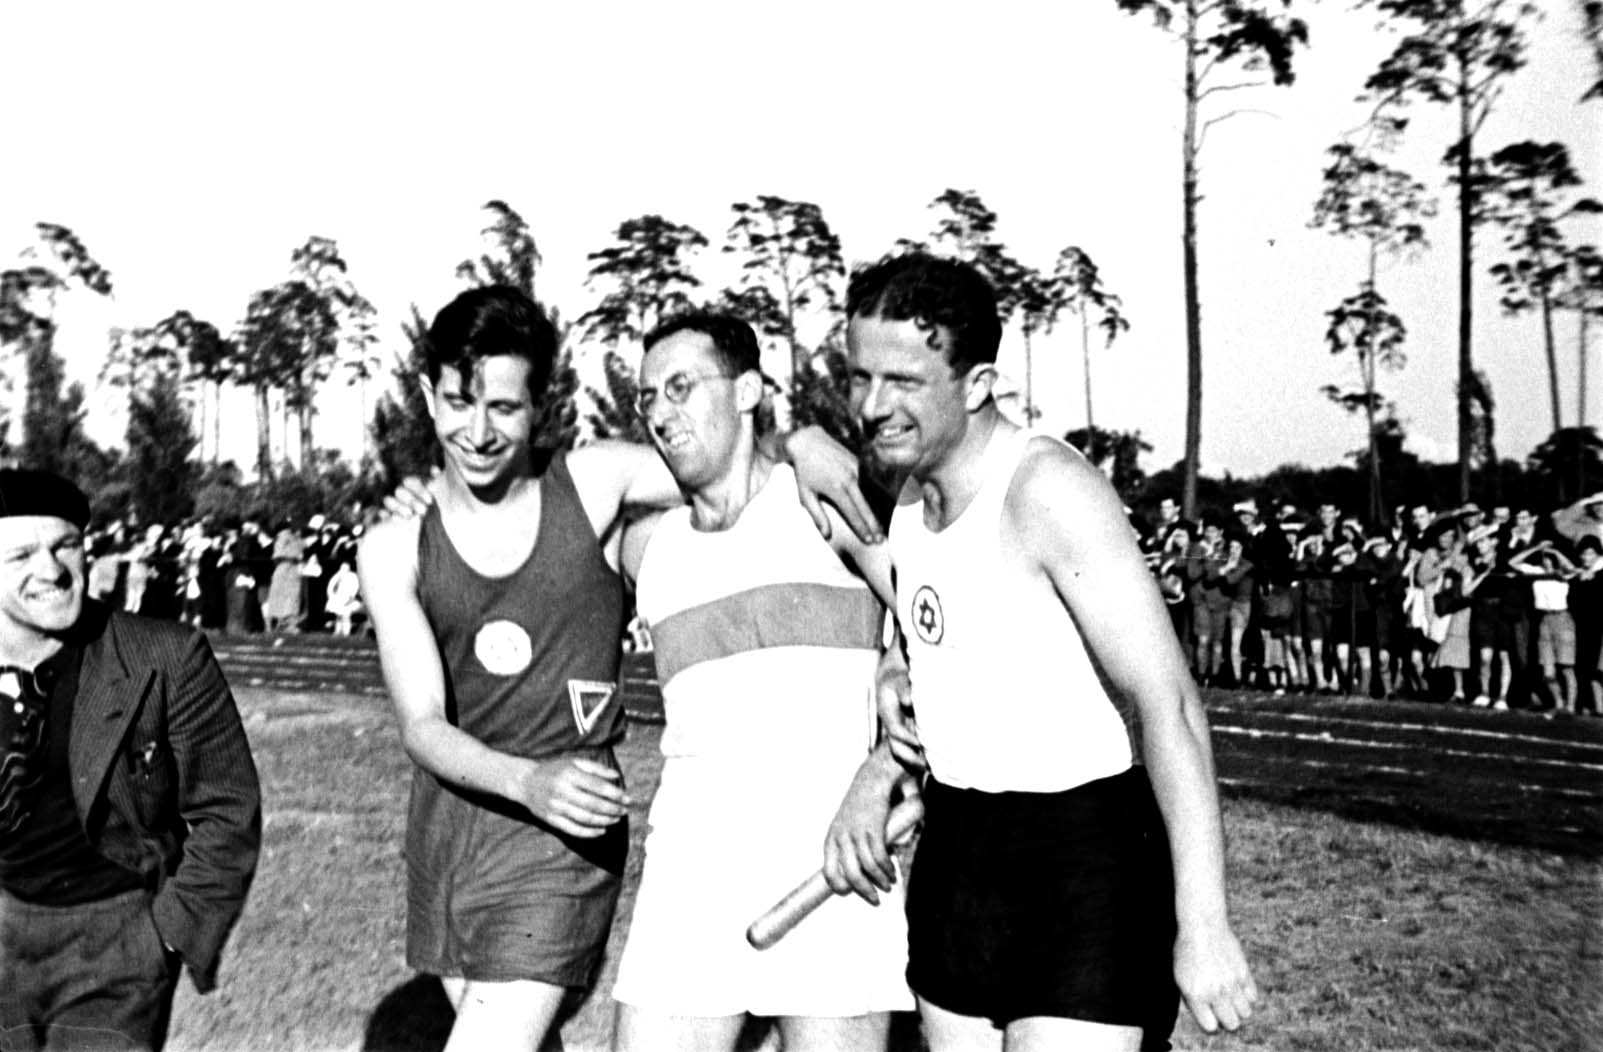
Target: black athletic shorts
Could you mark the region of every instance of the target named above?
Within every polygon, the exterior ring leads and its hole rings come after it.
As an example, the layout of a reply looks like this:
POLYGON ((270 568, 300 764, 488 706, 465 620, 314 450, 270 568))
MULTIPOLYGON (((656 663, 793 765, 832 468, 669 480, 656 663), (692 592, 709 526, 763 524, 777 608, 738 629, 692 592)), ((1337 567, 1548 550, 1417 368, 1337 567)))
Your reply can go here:
POLYGON ((1180 1002, 1171 971, 1176 930, 1172 871, 1166 834, 1145 771, 1141 767, 1059 793, 994 793, 952 788, 929 779, 924 790, 925 822, 906 887, 909 924, 909 984, 917 995, 950 1012, 988 1018, 1001 1027, 1014 1020, 1041 1015, 1144 1028, 1143 1052, 1168 1049, 1180 1002))

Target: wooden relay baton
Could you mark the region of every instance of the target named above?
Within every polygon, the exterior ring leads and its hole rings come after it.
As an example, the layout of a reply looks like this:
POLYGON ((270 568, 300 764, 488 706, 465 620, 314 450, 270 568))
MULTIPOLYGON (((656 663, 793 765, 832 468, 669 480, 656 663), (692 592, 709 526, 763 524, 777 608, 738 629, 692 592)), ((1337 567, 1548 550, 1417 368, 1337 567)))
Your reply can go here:
MULTIPOLYGON (((747 940, 755 949, 764 950, 772 946, 815 910, 834 895, 821 868, 798 885, 749 926, 746 934, 747 940)), ((886 839, 888 844, 894 845, 908 836, 924 816, 921 801, 915 797, 898 804, 891 813, 887 822, 886 839)))

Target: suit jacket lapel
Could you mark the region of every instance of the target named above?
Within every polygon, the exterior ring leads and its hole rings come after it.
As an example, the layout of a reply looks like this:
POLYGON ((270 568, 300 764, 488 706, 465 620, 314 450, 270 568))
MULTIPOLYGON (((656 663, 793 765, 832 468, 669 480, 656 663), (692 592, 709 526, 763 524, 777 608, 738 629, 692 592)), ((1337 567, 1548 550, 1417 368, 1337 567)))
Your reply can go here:
POLYGON ((140 677, 131 676, 115 644, 112 625, 108 623, 103 632, 85 645, 69 738, 69 768, 73 776, 73 791, 80 815, 88 817, 95 799, 102 790, 118 749, 141 706, 152 677, 149 672, 140 677))

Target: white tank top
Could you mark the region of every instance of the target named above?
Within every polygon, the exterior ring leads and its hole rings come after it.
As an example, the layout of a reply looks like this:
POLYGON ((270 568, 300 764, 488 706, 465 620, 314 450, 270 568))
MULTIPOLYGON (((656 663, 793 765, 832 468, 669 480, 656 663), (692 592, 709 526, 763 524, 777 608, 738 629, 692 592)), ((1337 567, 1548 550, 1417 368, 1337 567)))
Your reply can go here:
POLYGON ((661 745, 665 757, 746 758, 772 767, 792 762, 832 771, 844 764, 848 778, 872 743, 874 716, 871 691, 882 622, 881 608, 865 584, 844 567, 799 503, 792 469, 777 465, 731 527, 708 533, 694 529, 688 506, 665 513, 644 551, 638 578, 637 609, 650 628, 667 717, 661 745))
POLYGON ((931 773, 943 784, 986 791, 1059 791, 1126 771, 1133 763, 1130 735, 1120 711, 1106 693, 1072 617, 1044 574, 1029 575, 1016 559, 1005 557, 999 540, 1004 501, 1030 439, 1057 440, 1028 431, 993 436, 982 458, 982 487, 956 520, 937 533, 924 526, 922 501, 896 508, 889 533, 896 573, 897 615, 908 646, 915 716, 931 773))

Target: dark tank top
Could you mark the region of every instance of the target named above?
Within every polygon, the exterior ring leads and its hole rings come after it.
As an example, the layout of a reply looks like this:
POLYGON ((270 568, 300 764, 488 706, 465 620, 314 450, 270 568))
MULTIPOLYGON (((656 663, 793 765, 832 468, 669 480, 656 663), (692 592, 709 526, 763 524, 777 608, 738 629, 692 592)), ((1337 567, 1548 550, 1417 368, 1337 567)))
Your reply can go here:
POLYGON ((418 592, 444 662, 447 721, 498 751, 535 759, 575 748, 612 745, 623 737, 624 722, 617 686, 624 615, 623 583, 606 561, 576 492, 563 455, 556 455, 542 477, 539 532, 531 554, 518 569, 503 577, 482 576, 463 560, 445 530, 437 504, 425 514, 418 540, 418 592))

